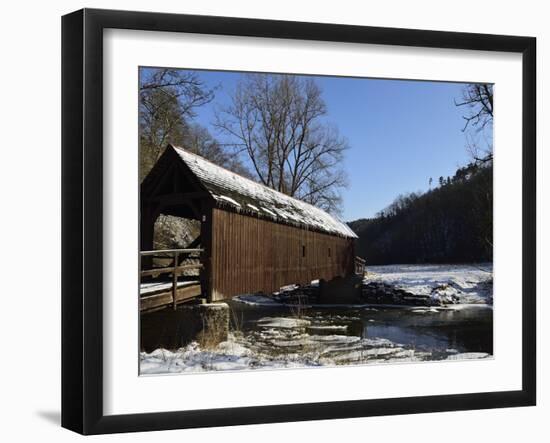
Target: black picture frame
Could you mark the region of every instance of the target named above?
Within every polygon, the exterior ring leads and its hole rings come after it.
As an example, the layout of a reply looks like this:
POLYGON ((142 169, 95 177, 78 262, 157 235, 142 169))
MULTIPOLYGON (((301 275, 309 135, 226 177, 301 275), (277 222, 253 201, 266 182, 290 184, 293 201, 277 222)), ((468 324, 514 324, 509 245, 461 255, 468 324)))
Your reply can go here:
POLYGON ((357 26, 157 13, 83 9, 62 17, 62 426, 83 434, 94 434, 312 420, 525 406, 536 405, 536 124, 536 38, 357 26), (522 283, 522 389, 515 391, 444 395, 280 405, 106 416, 103 412, 102 274, 103 252, 102 220, 103 98, 103 30, 109 28, 325 41, 522 53, 523 76, 522 129, 523 186, 522 283))

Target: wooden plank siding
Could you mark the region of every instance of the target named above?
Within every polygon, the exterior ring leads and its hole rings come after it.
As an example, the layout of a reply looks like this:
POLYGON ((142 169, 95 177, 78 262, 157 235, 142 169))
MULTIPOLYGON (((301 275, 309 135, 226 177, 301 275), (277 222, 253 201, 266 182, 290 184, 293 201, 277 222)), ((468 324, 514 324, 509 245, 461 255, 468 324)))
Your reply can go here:
POLYGON ((241 294, 261 292, 268 293, 276 291, 282 286, 290 284, 306 284, 315 279, 329 280, 338 276, 343 277, 354 273, 354 239, 336 236, 278 223, 247 215, 214 208, 211 214, 212 242, 210 252, 210 262, 211 300, 215 301, 229 298, 241 294), (305 246, 305 256, 302 255, 305 246))

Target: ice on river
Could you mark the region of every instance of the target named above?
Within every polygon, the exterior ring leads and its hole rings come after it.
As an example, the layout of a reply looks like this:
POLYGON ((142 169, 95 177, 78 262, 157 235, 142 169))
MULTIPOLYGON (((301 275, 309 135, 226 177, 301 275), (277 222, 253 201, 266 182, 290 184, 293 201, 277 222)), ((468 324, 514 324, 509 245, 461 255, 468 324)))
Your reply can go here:
MULTIPOLYGON (((228 340, 211 349, 203 349, 195 342, 175 351, 158 349, 150 353, 141 352, 140 357, 140 373, 144 375, 211 371, 263 369, 296 368, 396 362, 414 362, 449 359, 453 360, 486 358, 489 354, 478 352, 460 352, 453 349, 434 350, 424 347, 418 347, 402 344, 384 337, 351 335, 346 335, 348 327, 338 315, 330 315, 326 317, 317 314, 300 318, 286 317, 263 317, 254 321, 256 328, 245 332, 237 331, 230 334, 228 340)), ((354 322, 354 316, 345 316, 346 321, 354 322)))
MULTIPOLYGON (((261 349, 262 345, 250 343, 250 338, 231 336, 229 340, 222 343, 212 350, 202 350, 196 342, 176 351, 158 349, 150 353, 140 353, 140 375, 217 371, 237 371, 253 369, 270 369, 295 368, 397 362, 416 362, 429 360, 429 352, 410 349, 383 339, 362 339, 354 336, 297 334, 293 336, 286 335, 280 336, 267 333, 261 338, 279 352, 269 352, 261 349)), ((446 356, 447 360, 479 359, 490 357, 487 353, 475 352, 477 353, 457 353, 446 356)))
POLYGON ((321 307, 303 306, 304 314, 297 314, 272 298, 261 295, 242 295, 234 299, 235 304, 248 313, 261 312, 229 335, 229 339, 212 349, 202 349, 195 341, 182 349, 170 351, 162 349, 140 354, 140 374, 156 374, 259 369, 295 368, 394 362, 412 362, 442 360, 470 360, 490 357, 492 352, 492 346, 478 344, 478 337, 490 343, 492 323, 492 293, 492 264, 473 265, 409 265, 369 266, 365 282, 379 281, 396 286, 414 294, 428 295, 433 298, 458 297, 460 304, 432 307, 402 307, 398 310, 377 306, 355 305, 332 307, 325 305, 321 307), (458 339, 457 332, 469 330, 471 334, 458 339), (482 312, 490 312, 490 320, 484 320, 482 312))
POLYGON ((312 323, 309 321, 304 319, 288 317, 267 317, 261 319, 257 321, 260 327, 269 328, 294 328, 306 326, 310 325, 312 323))
POLYGON ((418 295, 427 295, 445 300, 453 296, 457 296, 461 304, 491 303, 493 294, 493 267, 492 263, 481 263, 483 264, 453 265, 402 265, 368 266, 365 282, 379 281, 390 284, 418 295))

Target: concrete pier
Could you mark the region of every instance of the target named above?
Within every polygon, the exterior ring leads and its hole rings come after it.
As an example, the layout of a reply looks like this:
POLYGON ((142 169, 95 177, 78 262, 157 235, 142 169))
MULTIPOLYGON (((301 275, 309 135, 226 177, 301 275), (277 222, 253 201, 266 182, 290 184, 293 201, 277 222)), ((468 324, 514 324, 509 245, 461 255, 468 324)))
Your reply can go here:
POLYGON ((351 304, 360 302, 361 298, 362 278, 361 276, 352 275, 344 278, 338 277, 327 282, 323 280, 320 280, 319 285, 319 303, 324 304, 332 304, 336 303, 345 304, 351 304))

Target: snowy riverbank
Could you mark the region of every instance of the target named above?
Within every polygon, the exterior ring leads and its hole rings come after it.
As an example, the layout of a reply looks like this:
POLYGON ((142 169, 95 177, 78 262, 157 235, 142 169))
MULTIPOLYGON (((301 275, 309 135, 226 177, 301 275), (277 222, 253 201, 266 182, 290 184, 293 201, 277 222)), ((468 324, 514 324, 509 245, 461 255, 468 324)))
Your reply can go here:
MULTIPOLYGON (((373 339, 342 335, 316 335, 302 334, 298 332, 283 334, 273 329, 264 331, 258 339, 267 340, 271 346, 281 348, 286 352, 277 353, 263 352, 251 342, 251 337, 238 337, 231 335, 228 341, 222 343, 213 350, 202 350, 196 342, 176 351, 160 349, 148 354, 140 353, 140 371, 141 375, 217 371, 237 371, 253 369, 273 369, 315 367, 360 364, 417 362, 433 360, 430 352, 412 349, 383 338, 373 339)), ((463 360, 489 358, 490 354, 482 352, 459 352, 453 349, 446 349, 439 360, 463 360)))
POLYGON ((266 296, 244 295, 236 298, 232 304, 233 320, 240 319, 229 339, 212 349, 201 349, 198 343, 194 342, 178 350, 170 351, 162 349, 140 354, 140 374, 150 374, 259 369, 293 368, 361 364, 478 359, 492 357, 492 264, 476 265, 398 265, 369 267, 365 282, 380 281, 416 294, 442 298, 451 296, 459 300, 458 305, 401 307, 362 305, 337 305, 301 306, 300 313, 266 296))
POLYGON ((369 266, 365 282, 378 281, 390 284, 418 295, 427 295, 444 298, 456 296, 461 304, 492 303, 493 293, 493 267, 492 263, 481 263, 483 264, 463 265, 403 265, 369 266))
MULTIPOLYGON (((363 281, 365 284, 380 282, 413 294, 430 298, 437 310, 450 309, 454 310, 463 309, 473 304, 492 304, 493 298, 493 287, 492 262, 472 265, 403 265, 369 266, 368 271, 363 281)), ((283 306, 284 304, 269 296, 253 294, 246 294, 234 298, 235 301, 251 306, 272 307, 283 306)), ((331 305, 327 304, 319 305, 310 302, 306 307, 330 308, 334 307, 349 308, 363 308, 374 307, 378 308, 393 307, 393 305, 386 305, 363 303, 331 305)), ((419 307, 398 305, 398 309, 423 310, 419 307)))

